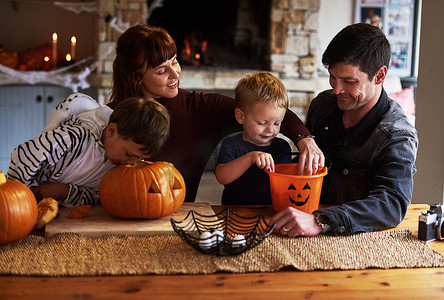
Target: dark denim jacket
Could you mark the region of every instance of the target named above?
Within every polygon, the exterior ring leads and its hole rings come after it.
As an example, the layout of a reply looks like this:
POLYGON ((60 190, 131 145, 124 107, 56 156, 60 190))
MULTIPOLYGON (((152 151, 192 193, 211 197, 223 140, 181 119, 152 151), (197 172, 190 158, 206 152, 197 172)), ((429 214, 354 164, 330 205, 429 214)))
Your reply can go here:
POLYGON ((352 128, 342 140, 333 140, 332 128, 335 128, 338 118, 342 113, 337 106, 337 98, 330 89, 321 93, 311 103, 307 117, 307 127, 314 136, 316 141, 326 158, 326 164, 329 168, 329 173, 324 179, 323 188, 321 196, 321 203, 336 205, 316 211, 329 216, 333 224, 332 234, 343 235, 358 232, 373 231, 396 227, 404 218, 411 200, 413 185, 413 176, 416 171, 415 164, 418 142, 416 129, 410 124, 400 105, 388 97, 384 90, 377 103, 360 124, 352 128))

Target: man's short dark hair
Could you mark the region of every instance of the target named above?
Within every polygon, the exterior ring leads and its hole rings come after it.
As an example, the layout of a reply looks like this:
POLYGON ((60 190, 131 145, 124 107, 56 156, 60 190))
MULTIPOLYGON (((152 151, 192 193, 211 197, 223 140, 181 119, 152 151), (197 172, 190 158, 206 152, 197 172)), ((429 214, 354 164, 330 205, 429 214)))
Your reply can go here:
POLYGON ((367 74, 370 80, 374 77, 378 70, 384 65, 389 67, 391 53, 390 44, 381 29, 372 25, 364 23, 357 23, 346 27, 339 32, 332 40, 327 47, 322 57, 322 63, 327 69, 332 68, 337 64, 343 62, 343 63, 359 67, 359 69, 367 74))

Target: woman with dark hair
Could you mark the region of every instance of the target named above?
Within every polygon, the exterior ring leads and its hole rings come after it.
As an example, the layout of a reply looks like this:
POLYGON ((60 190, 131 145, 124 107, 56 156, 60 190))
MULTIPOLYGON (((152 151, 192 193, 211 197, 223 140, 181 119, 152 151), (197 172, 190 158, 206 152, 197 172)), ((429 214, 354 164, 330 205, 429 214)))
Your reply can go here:
MULTIPOLYGON (((143 25, 137 25, 130 28, 122 34, 117 43, 116 56, 113 67, 113 84, 110 103, 108 105, 112 108, 128 97, 152 97, 167 108, 171 116, 170 135, 162 150, 152 159, 167 161, 173 163, 183 176, 186 183, 187 193, 185 201, 194 203, 201 176, 210 157, 217 144, 225 136, 242 130, 235 118, 234 112, 235 108, 234 99, 219 94, 209 93, 188 92, 179 88, 179 78, 181 69, 177 59, 177 50, 175 42, 164 29, 143 25)), ((324 157, 306 128, 299 118, 289 110, 282 125, 282 133, 291 139, 297 146, 300 151, 299 168, 299 173, 312 174, 324 166, 324 157)))

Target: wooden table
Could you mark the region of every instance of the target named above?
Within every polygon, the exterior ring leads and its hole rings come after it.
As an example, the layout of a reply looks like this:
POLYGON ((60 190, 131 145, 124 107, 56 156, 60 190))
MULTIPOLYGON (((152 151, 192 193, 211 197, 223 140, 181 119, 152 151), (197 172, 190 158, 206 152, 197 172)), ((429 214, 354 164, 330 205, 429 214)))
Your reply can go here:
MULTIPOLYGON (((444 268, 420 268, 416 269, 369 269, 353 271, 323 271, 303 272, 291 270, 268 273, 250 273, 242 274, 218 273, 207 275, 163 275, 129 276, 75 277, 47 278, 42 277, 0 276, 0 299, 122 299, 126 298, 137 299, 282 299, 444 299, 444 268)), ((416 236, 418 217, 421 210, 426 211, 430 206, 421 204, 411 204, 405 219, 396 229, 410 228, 416 236)), ((244 215, 263 213, 269 217, 273 213, 270 207, 234 207, 236 211, 244 215)), ((434 241, 429 243, 430 247, 444 255, 444 241, 434 241)), ((215 212, 223 210, 224 206, 213 206, 215 212)))

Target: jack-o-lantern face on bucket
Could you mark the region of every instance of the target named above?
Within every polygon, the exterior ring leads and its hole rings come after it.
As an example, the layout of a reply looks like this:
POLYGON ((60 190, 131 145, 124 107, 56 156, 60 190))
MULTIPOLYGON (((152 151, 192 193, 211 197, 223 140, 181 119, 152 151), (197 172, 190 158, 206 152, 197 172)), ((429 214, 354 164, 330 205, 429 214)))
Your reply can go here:
POLYGON ((298 189, 292 182, 288 188, 288 195, 290 203, 291 203, 296 206, 302 206, 308 203, 310 196, 310 191, 311 189, 309 184, 307 183, 301 188, 298 189))
POLYGON ((288 164, 277 164, 275 167, 275 172, 266 171, 269 175, 273 210, 277 212, 287 207, 293 207, 305 212, 310 213, 319 208, 320 193, 321 193, 323 178, 327 173, 327 168, 325 167, 315 175, 297 175, 297 163, 290 163, 288 164))

